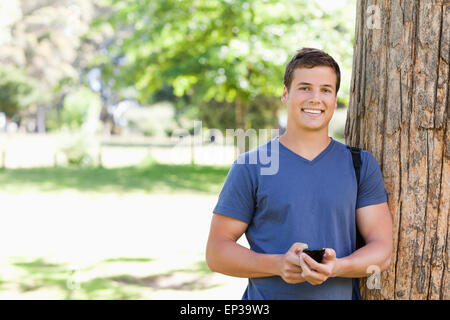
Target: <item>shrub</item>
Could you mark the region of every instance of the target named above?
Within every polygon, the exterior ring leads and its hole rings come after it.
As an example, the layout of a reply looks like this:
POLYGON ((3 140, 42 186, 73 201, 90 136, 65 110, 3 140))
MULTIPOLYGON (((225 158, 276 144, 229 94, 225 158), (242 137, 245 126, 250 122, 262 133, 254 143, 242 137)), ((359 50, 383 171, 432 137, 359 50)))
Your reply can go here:
POLYGON ((65 156, 68 165, 81 166, 95 166, 99 165, 99 144, 93 135, 79 132, 75 132, 67 136, 62 143, 59 151, 65 156))

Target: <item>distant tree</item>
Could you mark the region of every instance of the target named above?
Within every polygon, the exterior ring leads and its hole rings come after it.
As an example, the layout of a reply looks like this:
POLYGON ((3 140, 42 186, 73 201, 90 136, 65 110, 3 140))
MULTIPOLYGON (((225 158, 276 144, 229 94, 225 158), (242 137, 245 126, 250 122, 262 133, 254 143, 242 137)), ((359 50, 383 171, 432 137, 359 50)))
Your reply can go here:
POLYGON ((43 97, 39 89, 38 83, 32 78, 28 76, 21 70, 13 67, 0 67, 0 112, 5 112, 7 117, 11 119, 20 112, 24 110, 31 105, 34 105, 42 101, 43 97))
MULTIPOLYGON (((34 79, 41 96, 40 102, 48 109, 62 107, 64 97, 72 91, 76 90, 80 83, 88 82, 84 74, 88 65, 95 56, 98 43, 102 41, 109 30, 103 29, 96 33, 94 38, 87 39, 82 36, 88 31, 91 20, 96 13, 97 8, 91 0, 74 0, 69 2, 64 0, 12 0, 0 2, 0 11, 2 17, 8 17, 7 22, 0 22, 0 65, 14 66, 30 79, 34 79)), ((18 110, 10 106, 8 110, 9 115, 18 110)), ((2 96, 8 95, 10 91, 2 91, 2 96)), ((23 105, 22 108, 33 107, 23 105)))
POLYGON ((326 50, 332 50, 335 56, 343 57, 348 66, 351 56, 353 24, 345 16, 323 11, 316 2, 296 1, 217 0, 213 1, 191 0, 131 0, 126 2, 114 0, 104 0, 111 10, 108 17, 96 20, 93 26, 100 26, 106 23, 122 33, 108 46, 107 55, 112 63, 120 56, 123 64, 105 63, 103 77, 114 79, 116 87, 136 86, 139 100, 144 101, 163 88, 171 87, 176 96, 188 96, 186 106, 198 110, 192 113, 205 115, 205 119, 215 119, 215 114, 206 115, 218 105, 224 106, 228 112, 232 112, 233 127, 248 128, 257 124, 272 124, 281 106, 279 100, 282 90, 282 77, 288 58, 298 49, 304 46, 319 46, 326 50), (263 113, 251 106, 257 101, 272 101, 273 112, 263 113), (258 117, 266 119, 256 121, 258 117))

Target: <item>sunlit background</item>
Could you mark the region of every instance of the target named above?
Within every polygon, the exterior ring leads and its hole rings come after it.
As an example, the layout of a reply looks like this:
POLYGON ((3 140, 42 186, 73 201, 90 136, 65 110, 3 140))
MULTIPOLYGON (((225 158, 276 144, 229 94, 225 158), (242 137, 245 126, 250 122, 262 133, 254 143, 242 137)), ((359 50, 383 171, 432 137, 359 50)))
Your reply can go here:
MULTIPOLYGON (((235 142, 225 142, 226 129, 278 129, 282 132, 286 124, 286 111, 280 100, 284 67, 295 51, 303 47, 318 47, 330 53, 340 64, 342 77, 337 109, 330 125, 330 136, 344 142, 344 128, 349 95, 353 48, 356 1, 188 0, 0 0, 0 227, 0 299, 240 299, 247 281, 211 273, 203 260, 212 211, 229 168, 239 152, 235 142)), ((259 135, 256 144, 264 143, 264 137, 259 135)))

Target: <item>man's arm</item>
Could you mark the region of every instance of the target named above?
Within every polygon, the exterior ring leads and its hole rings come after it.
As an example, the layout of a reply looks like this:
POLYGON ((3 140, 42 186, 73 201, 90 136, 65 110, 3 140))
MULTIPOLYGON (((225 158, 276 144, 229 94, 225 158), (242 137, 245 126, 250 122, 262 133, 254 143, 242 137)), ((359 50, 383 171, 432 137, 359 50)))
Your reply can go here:
POLYGON ((299 263, 298 253, 308 246, 296 242, 286 254, 264 254, 255 252, 236 243, 248 227, 248 224, 239 220, 230 217, 215 213, 213 216, 206 251, 206 261, 209 267, 213 271, 236 277, 251 278, 258 278, 279 275, 287 282, 292 283, 298 283, 304 281, 301 277, 301 270, 299 263))
POLYGON ((390 264, 393 246, 392 231, 392 220, 387 202, 379 204, 367 206, 356 210, 356 221, 359 231, 367 244, 350 255, 346 257, 336 259, 331 276, 338 277, 345 277, 356 278, 369 276, 368 270, 370 266, 376 266, 380 272, 386 270, 390 264))

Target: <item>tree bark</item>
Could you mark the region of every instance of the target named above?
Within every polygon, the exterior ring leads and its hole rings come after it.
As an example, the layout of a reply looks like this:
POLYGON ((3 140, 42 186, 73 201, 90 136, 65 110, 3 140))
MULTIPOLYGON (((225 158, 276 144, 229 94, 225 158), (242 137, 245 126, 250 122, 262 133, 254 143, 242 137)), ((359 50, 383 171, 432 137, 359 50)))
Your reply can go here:
POLYGON ((345 131, 346 143, 366 149, 374 155, 381 167, 385 186, 389 194, 389 205, 393 220, 393 232, 394 248, 391 267, 381 275, 381 289, 368 290, 365 279, 360 281, 363 299, 450 299, 448 261, 449 236, 449 123, 450 0, 405 1, 399 0, 358 1, 350 100, 345 131))

